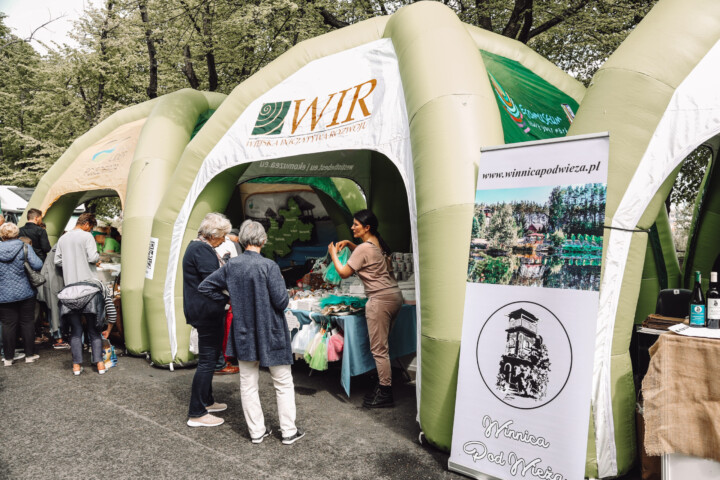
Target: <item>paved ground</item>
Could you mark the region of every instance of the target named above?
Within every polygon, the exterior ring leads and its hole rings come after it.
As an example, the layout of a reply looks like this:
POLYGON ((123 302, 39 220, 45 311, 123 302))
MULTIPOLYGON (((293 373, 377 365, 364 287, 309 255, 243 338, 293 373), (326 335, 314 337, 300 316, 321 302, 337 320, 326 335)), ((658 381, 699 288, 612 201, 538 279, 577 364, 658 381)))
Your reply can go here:
MULTIPOLYGON (((223 426, 211 428, 188 428, 185 423, 191 380, 195 369, 177 369, 173 372, 150 366, 144 358, 120 357, 118 365, 102 377, 87 365, 82 375, 73 377, 69 351, 55 351, 46 347, 40 351, 41 359, 35 364, 17 363, 0 371, 0 479, 254 479, 465 479, 446 470, 448 455, 418 442, 419 428, 415 421, 416 403, 414 386, 398 384, 395 388, 397 406, 393 409, 368 410, 361 407, 362 397, 370 387, 370 378, 354 377, 352 399, 347 399, 339 384, 340 373, 337 368, 310 376, 304 362, 298 362, 294 368, 299 426, 307 430, 307 436, 292 446, 281 445, 278 432, 259 445, 251 445, 241 410, 237 375, 214 378, 215 399, 229 403, 229 409, 221 415, 226 421, 223 426)), ((276 408, 269 373, 261 373, 261 398, 269 425, 277 430, 276 408)))
MULTIPOLYGON (((259 445, 251 445, 242 414, 237 375, 214 378, 215 399, 228 403, 229 409, 221 415, 226 421, 223 426, 211 428, 190 428, 185 425, 193 369, 177 369, 173 372, 150 366, 144 358, 120 357, 118 365, 101 377, 88 366, 79 377, 72 376, 70 352, 44 348, 37 364, 17 363, 11 367, 0 368, 0 478, 7 479, 266 479, 464 479, 446 471, 448 455, 418 443, 419 428, 415 421, 415 394, 413 386, 401 385, 395 388, 397 405, 394 409, 367 410, 361 407, 362 397, 369 387, 370 379, 355 377, 352 399, 347 399, 339 384, 340 373, 337 369, 309 376, 303 361, 294 367, 299 426, 307 430, 307 436, 292 446, 282 446, 278 432, 259 445)), ((261 397, 268 424, 277 430, 276 408, 269 373, 261 373, 261 397)))

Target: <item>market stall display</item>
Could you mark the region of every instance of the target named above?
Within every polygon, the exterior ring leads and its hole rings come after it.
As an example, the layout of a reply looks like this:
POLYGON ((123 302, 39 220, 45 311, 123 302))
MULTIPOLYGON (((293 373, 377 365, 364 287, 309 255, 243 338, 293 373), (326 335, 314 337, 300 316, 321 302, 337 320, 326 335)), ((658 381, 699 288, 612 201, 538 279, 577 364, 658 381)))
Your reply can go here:
MULTIPOLYGON (((295 335, 296 337, 304 332, 312 332, 314 335, 305 335, 305 339, 311 341, 319 331, 320 325, 330 323, 337 325, 342 331, 344 345, 342 352, 341 378, 340 382, 346 394, 350 396, 350 389, 351 377, 359 375, 374 370, 376 366, 371 352, 366 320, 362 314, 352 314, 341 316, 326 316, 305 310, 290 310, 302 326, 295 335)), ((416 353, 417 318, 415 305, 403 305, 391 331, 389 340, 391 360, 416 353)), ((302 341, 295 344, 302 349, 302 341)), ((333 342, 330 338, 330 347, 333 347, 333 342)))

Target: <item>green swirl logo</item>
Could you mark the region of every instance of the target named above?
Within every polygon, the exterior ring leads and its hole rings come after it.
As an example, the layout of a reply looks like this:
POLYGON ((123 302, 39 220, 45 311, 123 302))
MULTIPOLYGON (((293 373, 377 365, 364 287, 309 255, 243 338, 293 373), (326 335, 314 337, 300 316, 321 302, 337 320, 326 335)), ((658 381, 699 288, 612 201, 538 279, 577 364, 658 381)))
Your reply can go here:
POLYGON ((283 101, 285 102, 264 103, 261 109, 251 135, 276 135, 281 133, 284 123, 285 118, 289 110, 291 101, 283 101))

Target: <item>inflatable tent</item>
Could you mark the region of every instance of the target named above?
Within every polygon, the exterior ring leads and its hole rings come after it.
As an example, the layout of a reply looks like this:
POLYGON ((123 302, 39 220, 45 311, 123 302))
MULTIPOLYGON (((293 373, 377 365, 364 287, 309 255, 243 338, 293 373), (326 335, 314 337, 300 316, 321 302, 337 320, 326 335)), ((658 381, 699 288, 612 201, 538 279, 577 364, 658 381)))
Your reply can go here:
POLYGON ((187 88, 117 112, 77 139, 42 178, 28 204, 42 210, 50 239, 53 244, 62 232, 75 208, 89 199, 106 196, 119 196, 123 210, 123 243, 126 255, 122 256, 122 304, 126 346, 133 354, 149 351, 142 296, 148 245, 153 217, 177 163, 194 130, 207 119, 208 112, 215 110, 226 97, 222 94, 198 92, 187 88))
POLYGON ((570 130, 569 135, 610 131, 610 156, 607 198, 606 223, 609 227, 604 252, 593 388, 594 435, 591 430, 586 475, 603 477, 614 476, 628 471, 636 455, 634 417, 635 399, 629 348, 633 322, 653 312, 658 288, 688 285, 691 271, 701 270, 706 278, 720 247, 714 239, 718 230, 718 175, 717 169, 709 168, 696 209, 696 227, 691 239, 683 276, 680 271, 671 238, 664 204, 684 158, 701 144, 711 145, 715 165, 720 129, 720 96, 716 84, 720 69, 720 3, 710 0, 661 0, 595 75, 570 130))
MULTIPOLYGON (((56 238, 70 209, 89 198, 111 194, 121 197, 124 209, 122 290, 126 345, 132 353, 149 352, 156 365, 184 364, 193 358, 188 349, 189 329, 182 314, 181 258, 205 213, 232 210, 237 185, 250 180, 295 177, 330 178, 349 208, 370 207, 379 217, 383 234, 394 250, 414 252, 418 306, 418 419, 429 442, 447 450, 450 446, 471 220, 473 215, 476 165, 482 146, 564 136, 586 90, 581 84, 519 42, 461 23, 451 10, 439 3, 424 2, 403 8, 392 16, 376 18, 300 43, 239 86, 224 100, 218 95, 183 90, 118 112, 77 140, 43 178, 31 203, 43 209, 51 238, 56 238), (191 133, 204 112, 217 109, 191 141, 191 133)), ((347 215, 330 208, 340 238, 348 238, 347 215)))
POLYGON ((253 178, 312 176, 350 179, 362 189, 368 206, 379 216, 382 233, 395 251, 414 251, 418 299, 419 421, 429 441, 447 450, 450 445, 469 238, 474 205, 475 166, 483 146, 564 135, 585 91, 584 86, 520 43, 461 23, 451 10, 439 3, 423 2, 404 8, 389 17, 376 18, 302 42, 236 88, 184 151, 153 221, 151 271, 144 284, 144 301, 153 361, 159 364, 182 363, 192 359, 187 349, 189 332, 182 315, 181 262, 184 248, 196 235, 198 225, 206 213, 231 209, 237 184, 253 178))

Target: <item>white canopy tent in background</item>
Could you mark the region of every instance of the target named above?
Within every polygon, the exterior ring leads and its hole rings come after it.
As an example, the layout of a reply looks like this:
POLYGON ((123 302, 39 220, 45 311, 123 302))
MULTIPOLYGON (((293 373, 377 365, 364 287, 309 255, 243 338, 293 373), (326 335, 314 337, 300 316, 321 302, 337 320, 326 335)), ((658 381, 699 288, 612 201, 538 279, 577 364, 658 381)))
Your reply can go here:
MULTIPOLYGON (((34 192, 34 188, 27 188, 4 185, 0 187, 0 210, 8 221, 16 223, 27 207, 31 197, 34 192)), ((68 230, 74 228, 77 216, 86 210, 82 205, 74 210, 73 215, 69 220, 65 229, 68 230)))

